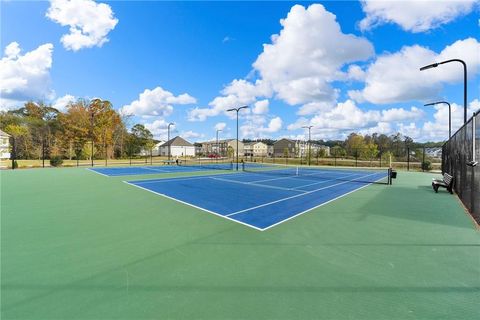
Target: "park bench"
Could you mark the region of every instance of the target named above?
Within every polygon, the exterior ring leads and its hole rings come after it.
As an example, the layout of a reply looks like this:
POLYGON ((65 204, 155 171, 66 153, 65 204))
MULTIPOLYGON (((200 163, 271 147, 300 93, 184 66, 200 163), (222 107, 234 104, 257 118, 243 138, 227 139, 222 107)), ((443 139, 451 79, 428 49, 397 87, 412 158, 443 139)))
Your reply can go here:
POLYGON ((442 179, 433 179, 432 184, 432 186, 435 192, 437 193, 440 186, 441 187, 446 188, 452 195, 453 193, 453 178, 450 174, 446 173, 445 172, 442 179))

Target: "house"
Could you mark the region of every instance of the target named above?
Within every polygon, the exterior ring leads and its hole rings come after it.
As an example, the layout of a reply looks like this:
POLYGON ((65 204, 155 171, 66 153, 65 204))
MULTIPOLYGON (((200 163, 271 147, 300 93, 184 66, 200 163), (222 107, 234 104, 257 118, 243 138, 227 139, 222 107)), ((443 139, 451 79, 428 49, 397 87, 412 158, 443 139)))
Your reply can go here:
POLYGON ((162 156, 167 156, 170 154, 171 157, 195 156, 195 146, 189 142, 179 136, 177 136, 172 139, 162 144, 159 148, 159 154, 162 156))
POLYGON ((11 158, 10 157, 10 151, 9 153, 10 146, 9 141, 10 135, 0 130, 0 160, 3 160, 11 158))
POLYGON ((425 155, 434 158, 441 158, 442 156, 442 148, 436 147, 438 148, 425 148, 425 155))
MULTIPOLYGON (((236 150, 237 146, 237 139, 225 139, 223 140, 219 140, 217 145, 217 141, 213 141, 201 142, 202 148, 202 154, 206 156, 213 154, 217 154, 222 157, 228 157, 228 149, 231 148, 233 149, 233 155, 236 156, 237 154, 236 150)), ((239 155, 244 155, 244 143, 238 140, 239 155)))
POLYGON ((286 155, 289 157, 295 157, 297 153, 296 145, 295 141, 288 139, 284 138, 275 142, 273 146, 273 153, 274 157, 283 157, 286 155))
POLYGON ((263 157, 268 155, 268 145, 262 142, 247 142, 249 143, 244 143, 244 155, 247 156, 263 157))
POLYGON ((154 141, 156 142, 150 153, 150 150, 143 149, 140 151, 140 155, 143 156, 151 156, 149 155, 155 156, 159 156, 160 154, 160 146, 164 144, 166 142, 162 140, 158 140, 160 141, 154 141))

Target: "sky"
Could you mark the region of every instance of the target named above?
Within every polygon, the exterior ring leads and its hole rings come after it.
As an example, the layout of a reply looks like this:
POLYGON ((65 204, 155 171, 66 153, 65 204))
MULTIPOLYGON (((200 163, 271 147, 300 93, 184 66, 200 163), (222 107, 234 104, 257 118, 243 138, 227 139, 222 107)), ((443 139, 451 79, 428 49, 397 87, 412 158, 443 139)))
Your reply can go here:
POLYGON ((168 122, 175 123, 172 135, 180 135, 192 142, 213 139, 219 129, 219 138, 234 138, 236 134, 236 114, 225 110, 246 105, 250 107, 239 112, 239 139, 280 138, 308 139, 306 126, 311 126, 312 139, 343 139, 353 132, 364 134, 381 133, 390 135, 399 132, 418 141, 442 141, 448 139, 448 108, 446 104, 424 107, 425 102, 446 101, 452 104, 452 132, 463 124, 463 67, 456 62, 419 72, 421 66, 450 59, 463 59, 468 65, 468 116, 480 109, 480 18, 480 0, 452 1, 381 1, 257 2, 99 1, 88 0, 10 1, 0 0, 1 19, 0 110, 19 108, 27 101, 43 101, 63 111, 72 100, 98 98, 109 100, 131 125, 142 122, 158 139, 166 139, 168 122))

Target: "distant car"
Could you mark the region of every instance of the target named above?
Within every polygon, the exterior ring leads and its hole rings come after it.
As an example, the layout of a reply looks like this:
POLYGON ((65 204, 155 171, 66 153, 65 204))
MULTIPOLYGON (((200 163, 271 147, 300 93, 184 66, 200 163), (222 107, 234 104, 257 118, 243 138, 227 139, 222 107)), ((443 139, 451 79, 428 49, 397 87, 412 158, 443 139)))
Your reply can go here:
POLYGON ((208 158, 219 158, 221 157, 217 154, 210 154, 209 153, 208 158))

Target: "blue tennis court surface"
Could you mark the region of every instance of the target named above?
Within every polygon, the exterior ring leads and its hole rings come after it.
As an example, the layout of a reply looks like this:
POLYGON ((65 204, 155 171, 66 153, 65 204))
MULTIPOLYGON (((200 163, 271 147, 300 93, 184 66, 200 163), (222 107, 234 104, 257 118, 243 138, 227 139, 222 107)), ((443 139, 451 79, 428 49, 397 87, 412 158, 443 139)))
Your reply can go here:
POLYGON ((166 179, 158 179, 126 182, 132 185, 163 196, 223 217, 259 230, 265 230, 269 228, 377 181, 386 180, 388 171, 326 170, 310 170, 306 175, 291 175, 280 170, 272 174, 265 172, 252 173, 253 172, 166 179))
MULTIPOLYGON (((201 167, 189 166, 165 165, 159 166, 142 166, 120 167, 111 167, 91 168, 87 168, 90 170, 102 175, 109 176, 120 176, 137 175, 160 174, 165 173, 188 172, 192 172, 212 170, 205 166, 201 167)), ((224 169, 228 169, 226 165, 224 169)))

